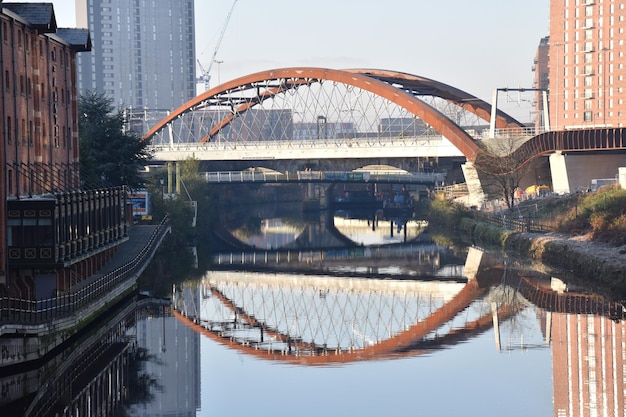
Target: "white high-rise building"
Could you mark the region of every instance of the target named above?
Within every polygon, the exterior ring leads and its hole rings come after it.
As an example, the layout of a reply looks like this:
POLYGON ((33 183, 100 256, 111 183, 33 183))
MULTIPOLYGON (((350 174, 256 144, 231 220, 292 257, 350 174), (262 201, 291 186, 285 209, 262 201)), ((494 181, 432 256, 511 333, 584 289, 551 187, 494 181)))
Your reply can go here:
POLYGON ((157 114, 174 109, 196 96, 194 14, 194 0, 76 0, 77 27, 89 28, 93 45, 92 52, 82 54, 78 60, 78 90, 81 95, 90 91, 104 94, 113 99, 113 103, 117 108, 131 109, 135 115, 152 113, 157 114))

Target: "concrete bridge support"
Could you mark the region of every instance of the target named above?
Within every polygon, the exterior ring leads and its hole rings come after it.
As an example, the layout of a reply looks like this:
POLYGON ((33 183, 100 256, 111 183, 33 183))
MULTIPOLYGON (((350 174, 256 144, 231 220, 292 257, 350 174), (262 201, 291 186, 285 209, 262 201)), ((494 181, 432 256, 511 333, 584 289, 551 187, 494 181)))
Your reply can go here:
POLYGON ((464 175, 468 190, 469 197, 467 201, 468 206, 472 206, 481 207, 486 197, 476 168, 472 162, 468 161, 461 165, 461 167, 464 175))
POLYGON ((310 183, 306 185, 306 189, 304 199, 304 208, 309 210, 326 209, 329 207, 330 202, 332 198, 332 184, 326 184, 310 183))
POLYGON ((553 191, 559 194, 563 194, 588 189, 593 179, 617 178, 620 167, 626 166, 626 155, 622 154, 564 154, 559 151, 549 156, 553 188, 553 191))

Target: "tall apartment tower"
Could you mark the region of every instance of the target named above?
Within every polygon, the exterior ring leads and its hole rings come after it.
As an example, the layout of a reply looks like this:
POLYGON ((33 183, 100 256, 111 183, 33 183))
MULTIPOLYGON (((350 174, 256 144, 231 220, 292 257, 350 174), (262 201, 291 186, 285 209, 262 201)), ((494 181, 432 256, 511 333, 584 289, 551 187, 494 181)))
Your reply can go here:
POLYGON ((549 98, 551 114, 550 118, 551 128, 557 130, 602 127, 623 127, 626 113, 626 105, 624 98, 626 63, 624 42, 626 25, 626 3, 622 0, 550 0, 549 98))
POLYGON ((196 96, 194 14, 194 0, 76 0, 77 27, 89 28, 94 49, 78 58, 78 88, 80 95, 90 91, 104 94, 111 99, 117 108, 131 110, 133 114, 160 119, 159 115, 178 107, 196 96))

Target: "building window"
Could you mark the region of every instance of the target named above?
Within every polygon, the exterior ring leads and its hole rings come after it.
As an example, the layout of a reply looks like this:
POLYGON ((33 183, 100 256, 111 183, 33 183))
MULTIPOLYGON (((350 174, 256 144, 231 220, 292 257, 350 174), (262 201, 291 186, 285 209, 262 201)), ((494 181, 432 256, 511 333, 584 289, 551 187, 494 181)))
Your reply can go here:
POLYGON ((590 111, 585 111, 583 114, 583 121, 587 122, 591 122, 593 119, 593 113, 590 111))
POLYGON ((8 144, 11 144, 12 142, 12 121, 11 117, 7 117, 7 122, 6 120, 7 126, 6 125, 7 133, 7 140, 8 144))

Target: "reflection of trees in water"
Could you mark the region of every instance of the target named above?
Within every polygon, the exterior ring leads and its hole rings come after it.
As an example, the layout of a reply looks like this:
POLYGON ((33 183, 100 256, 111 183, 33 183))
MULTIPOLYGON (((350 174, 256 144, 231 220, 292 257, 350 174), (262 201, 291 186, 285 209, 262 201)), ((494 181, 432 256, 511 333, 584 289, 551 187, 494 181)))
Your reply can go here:
POLYGON ((134 406, 149 404, 155 399, 155 392, 162 392, 163 388, 156 377, 146 371, 146 366, 149 361, 158 365, 162 365, 162 363, 155 355, 149 354, 148 349, 139 347, 129 354, 127 395, 123 403, 115 417, 129 417, 133 415, 132 410, 134 406))

